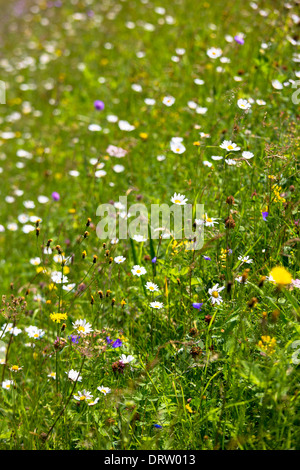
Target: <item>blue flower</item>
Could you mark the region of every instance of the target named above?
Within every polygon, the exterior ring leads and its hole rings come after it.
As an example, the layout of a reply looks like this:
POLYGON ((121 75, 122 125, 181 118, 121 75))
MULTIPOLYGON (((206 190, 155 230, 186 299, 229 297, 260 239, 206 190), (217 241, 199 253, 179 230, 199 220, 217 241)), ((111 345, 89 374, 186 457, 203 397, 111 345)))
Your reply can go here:
POLYGON ((264 221, 266 221, 269 214, 268 212, 262 212, 262 216, 264 221))
POLYGON ((80 335, 71 335, 67 338, 72 341, 72 343, 76 344, 80 343, 79 342, 80 335))
POLYGON ((204 303, 193 303, 192 306, 197 309, 201 310, 201 308, 203 304, 204 303))
POLYGON ((202 255, 204 256, 202 257, 206 260, 212 261, 211 260, 211 258, 207 256, 202 255))
POLYGON ((113 342, 112 347, 115 348, 122 346, 122 342, 119 338, 117 339, 113 342))
POLYGON ((162 426, 158 424, 154 424, 154 427, 160 429, 162 428, 162 426))

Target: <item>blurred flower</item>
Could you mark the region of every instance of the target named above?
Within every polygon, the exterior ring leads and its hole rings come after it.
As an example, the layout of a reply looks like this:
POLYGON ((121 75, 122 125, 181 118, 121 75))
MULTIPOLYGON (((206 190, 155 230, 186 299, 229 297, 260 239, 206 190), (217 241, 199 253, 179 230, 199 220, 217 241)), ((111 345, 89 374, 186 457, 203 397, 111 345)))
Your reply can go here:
POLYGON ((101 111, 103 110, 105 106, 103 102, 104 101, 98 100, 97 100, 94 102, 94 106, 96 110, 101 111))
POLYGON ((58 192, 53 192, 51 196, 53 197, 51 198, 55 201, 58 201, 60 198, 60 196, 58 192))
POLYGON ((234 39, 238 44, 242 45, 244 44, 244 40, 242 36, 240 35, 236 35, 234 38, 234 39))
POLYGON ((272 269, 270 273, 270 277, 276 284, 281 286, 288 285, 292 283, 292 277, 290 273, 283 267, 281 266, 277 266, 272 269))

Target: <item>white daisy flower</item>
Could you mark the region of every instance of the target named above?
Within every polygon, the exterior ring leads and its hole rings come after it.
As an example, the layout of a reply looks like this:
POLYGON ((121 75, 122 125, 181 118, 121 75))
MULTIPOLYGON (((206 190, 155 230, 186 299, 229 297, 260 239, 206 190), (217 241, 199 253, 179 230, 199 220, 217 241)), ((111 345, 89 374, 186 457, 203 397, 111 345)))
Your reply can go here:
POLYGON ((251 105, 247 100, 243 99, 239 99, 237 102, 238 107, 241 109, 245 110, 249 110, 251 107, 251 105))
POLYGON ((41 329, 39 329, 35 326, 30 326, 26 328, 25 329, 25 330, 30 338, 39 339, 43 337, 45 333, 46 332, 41 329))
POLYGON ((216 224, 220 223, 216 221, 219 219, 213 218, 209 218, 206 213, 204 217, 204 220, 205 226, 212 227, 214 227, 214 224, 216 224))
POLYGON ((13 380, 6 380, 2 382, 2 387, 3 389, 7 389, 7 390, 11 389, 14 383, 13 380))
POLYGON ((89 391, 86 391, 85 388, 82 392, 78 391, 78 395, 74 395, 74 398, 78 401, 85 401, 90 400, 94 397, 93 396, 89 391))
POLYGON ((131 355, 126 356, 125 354, 122 354, 120 358, 120 361, 124 364, 128 364, 136 359, 131 355))
POLYGON ((78 319, 80 320, 76 320, 74 324, 73 322, 72 324, 75 330, 76 328, 78 332, 81 335, 85 335, 90 333, 94 330, 91 327, 92 325, 84 319, 78 319))
POLYGON ((16 231, 18 229, 18 225, 15 223, 10 223, 7 225, 7 229, 11 231, 16 231))
POLYGON ((228 165, 233 166, 237 164, 237 162, 235 160, 231 159, 225 159, 225 161, 228 165))
POLYGON ((267 104, 266 103, 265 101, 261 99, 257 99, 256 102, 259 106, 263 106, 267 104))
POLYGON ((98 396, 94 401, 88 401, 87 404, 88 406, 92 406, 97 404, 99 400, 98 396))
POLYGON ((207 53, 208 57, 215 59, 221 56, 222 54, 222 50, 219 48, 212 47, 207 50, 207 53))
POLYGON ((279 80, 275 79, 277 80, 272 80, 272 84, 273 88, 277 89, 275 90, 279 90, 283 89, 283 87, 282 83, 279 80))
POLYGON ((239 260, 243 262, 244 263, 249 263, 247 264, 253 263, 253 259, 250 259, 249 256, 239 256, 238 259, 239 260))
POLYGON ((118 256, 114 258, 115 263, 119 264, 123 263, 126 259, 124 256, 118 256))
POLYGON ((173 105, 175 101, 175 98, 172 96, 165 96, 162 101, 164 105, 168 106, 168 107, 173 105))
POLYGON ((72 369, 68 372, 64 372, 68 375, 68 379, 75 382, 75 381, 80 382, 82 381, 82 377, 79 372, 73 369, 72 369))
POLYGON ((111 393, 111 389, 107 387, 99 386, 98 388, 97 386, 97 390, 98 390, 106 396, 109 393, 111 393))
POLYGON ((135 128, 135 126, 134 125, 130 125, 128 121, 122 120, 121 119, 118 123, 118 125, 120 129, 121 130, 129 132, 134 130, 135 128))
POLYGON ((155 291, 159 291, 159 289, 158 285, 157 285, 154 283, 150 281, 148 281, 145 286, 146 288, 147 289, 153 292, 155 291))
POLYGON ((132 269, 131 270, 132 274, 135 275, 140 276, 146 274, 146 269, 143 267, 138 265, 134 265, 132 269))
POLYGON ((144 101, 148 106, 152 106, 155 105, 156 101, 155 99, 147 98, 146 97, 144 101))
POLYGON ((254 154, 251 152, 247 151, 243 151, 242 153, 242 157, 248 159, 250 159, 254 157, 254 154))
POLYGON ((196 111, 197 115, 198 114, 204 115, 207 112, 208 108, 204 107, 197 106, 196 111))
POLYGON ((155 301, 150 303, 150 307, 156 309, 162 309, 163 307, 163 303, 155 301))
POLYGON ((178 205, 185 205, 188 200, 183 194, 182 196, 179 192, 178 194, 175 192, 171 199, 171 202, 178 205))
POLYGON ((27 224, 22 227, 22 231, 25 233, 29 233, 35 230, 37 228, 29 224, 27 224))
POLYGON ((223 302, 223 300, 219 293, 226 287, 222 286, 224 287, 217 287, 219 286, 218 282, 217 284, 212 287, 212 288, 208 290, 209 295, 211 296, 210 301, 211 299, 212 304, 216 304, 218 305, 223 302))
POLYGON ((102 127, 100 125, 96 124, 91 124, 88 126, 88 130, 90 130, 92 132, 97 132, 102 130, 102 127))
POLYGON ((220 146, 220 148, 227 150, 228 152, 232 151, 236 151, 240 150, 240 147, 236 146, 238 145, 236 144, 231 141, 224 140, 220 146))
POLYGON ((116 166, 115 164, 112 168, 114 172, 119 173, 123 172, 125 169, 126 168, 122 165, 118 164, 116 166))
POLYGON ((171 151, 177 154, 181 154, 185 152, 186 148, 185 147, 181 142, 177 142, 171 141, 170 145, 171 151))

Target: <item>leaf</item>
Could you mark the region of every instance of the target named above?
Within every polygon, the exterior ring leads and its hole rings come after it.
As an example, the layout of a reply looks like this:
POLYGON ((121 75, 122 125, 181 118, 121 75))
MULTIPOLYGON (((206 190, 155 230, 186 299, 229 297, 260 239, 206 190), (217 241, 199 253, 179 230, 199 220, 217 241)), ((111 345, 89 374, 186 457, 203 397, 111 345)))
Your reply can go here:
POLYGON ((239 370, 240 375, 244 378, 249 380, 249 381, 255 385, 265 388, 266 386, 265 376, 263 372, 262 372, 257 364, 251 363, 242 360, 241 365, 242 366, 239 370))

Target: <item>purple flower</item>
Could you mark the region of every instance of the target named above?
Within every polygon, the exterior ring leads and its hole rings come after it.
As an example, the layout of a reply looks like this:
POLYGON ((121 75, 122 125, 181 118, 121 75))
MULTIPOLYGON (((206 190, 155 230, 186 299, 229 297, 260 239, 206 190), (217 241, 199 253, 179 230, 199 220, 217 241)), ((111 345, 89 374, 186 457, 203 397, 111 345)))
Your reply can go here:
POLYGON ((119 338, 117 339, 113 342, 112 347, 115 348, 122 346, 122 342, 119 338))
POLYGON ((262 212, 262 216, 264 221, 267 221, 267 218, 269 214, 268 212, 262 212))
POLYGON ((155 264, 157 262, 157 258, 155 257, 151 260, 152 262, 153 263, 155 264))
POLYGON ((55 191, 54 191, 51 196, 53 197, 51 198, 55 201, 59 201, 60 197, 59 193, 55 191))
POLYGON ((111 344, 113 341, 114 340, 110 339, 110 337, 106 337, 107 344, 111 344))
POLYGON ((201 309, 201 308, 203 304, 204 303, 193 303, 192 306, 196 309, 202 310, 201 309))
POLYGON ((206 260, 212 261, 211 260, 211 258, 207 256, 202 255, 204 256, 202 257, 206 260))
POLYGON ((160 429, 162 428, 162 426, 158 424, 154 424, 154 427, 160 429))
POLYGON ((234 39, 238 44, 242 45, 244 44, 244 40, 242 36, 236 35, 234 38, 234 39))
POLYGON ((103 110, 105 106, 103 101, 99 100, 97 100, 94 102, 94 106, 96 110, 101 111, 103 110))
POLYGON ((72 343, 76 344, 80 343, 79 342, 80 335, 71 335, 67 338, 72 341, 72 343))

